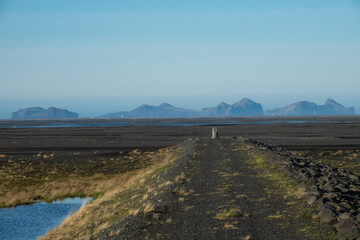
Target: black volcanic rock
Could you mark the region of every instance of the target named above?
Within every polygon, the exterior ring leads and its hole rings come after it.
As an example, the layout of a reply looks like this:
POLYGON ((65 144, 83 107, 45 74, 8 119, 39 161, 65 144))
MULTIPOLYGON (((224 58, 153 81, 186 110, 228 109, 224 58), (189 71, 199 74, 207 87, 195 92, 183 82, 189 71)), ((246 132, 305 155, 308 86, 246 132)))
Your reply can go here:
POLYGON ((261 104, 254 102, 251 100, 247 98, 243 98, 243 99, 236 103, 232 105, 227 104, 223 102, 218 105, 218 106, 210 108, 204 108, 201 112, 201 116, 206 117, 225 117, 229 116, 233 117, 238 116, 262 116, 263 114, 263 109, 261 105, 261 104))
POLYGON ((38 107, 29 107, 31 108, 22 109, 12 114, 12 119, 72 119, 79 118, 79 117, 78 113, 71 112, 65 109, 61 109, 53 107, 51 107, 46 110, 44 108, 38 107))
POLYGON ((281 108, 277 108, 272 110, 268 110, 264 113, 267 115, 274 116, 304 116, 327 115, 354 115, 355 113, 354 108, 352 107, 347 108, 338 103, 332 99, 328 99, 324 105, 317 105, 316 103, 305 101, 300 101, 290 105, 281 108))
POLYGON ((170 117, 196 117, 200 115, 199 112, 200 111, 178 108, 166 103, 164 103, 157 106, 153 106, 144 104, 133 110, 128 112, 124 111, 123 111, 115 113, 106 114, 108 115, 99 116, 99 118, 120 118, 124 117, 129 118, 133 118, 137 117, 142 118, 158 118, 165 117, 163 118, 170 117))

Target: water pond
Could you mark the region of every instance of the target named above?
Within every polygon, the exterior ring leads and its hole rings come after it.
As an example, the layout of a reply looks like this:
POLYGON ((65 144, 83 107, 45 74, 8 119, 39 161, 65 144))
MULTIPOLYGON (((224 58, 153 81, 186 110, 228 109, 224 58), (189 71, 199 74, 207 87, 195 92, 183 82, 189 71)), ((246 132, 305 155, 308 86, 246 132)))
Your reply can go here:
POLYGON ((51 203, 42 202, 31 205, 24 205, 13 208, 0 208, 0 239, 13 240, 34 240, 41 236, 45 235, 50 230, 56 227, 63 222, 66 217, 72 214, 80 208, 82 204, 86 204, 90 199, 78 198, 68 198, 61 201, 55 201, 51 203))

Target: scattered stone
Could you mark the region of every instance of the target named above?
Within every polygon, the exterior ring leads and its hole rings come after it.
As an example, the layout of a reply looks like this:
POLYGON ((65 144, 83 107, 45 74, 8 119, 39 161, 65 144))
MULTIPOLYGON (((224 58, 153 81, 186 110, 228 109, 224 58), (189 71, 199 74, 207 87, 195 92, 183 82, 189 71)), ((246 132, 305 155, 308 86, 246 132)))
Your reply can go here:
POLYGON ((336 224, 334 225, 338 232, 337 236, 338 236, 339 239, 356 239, 360 234, 359 227, 355 224, 353 219, 352 218, 349 218, 341 220, 336 224))
POLYGON ((317 217, 322 222, 334 225, 338 232, 338 239, 353 239, 360 240, 360 177, 344 170, 331 167, 321 163, 314 163, 305 158, 282 149, 249 139, 245 139, 246 142, 253 146, 267 151, 271 151, 281 157, 281 160, 274 158, 274 162, 288 175, 292 176, 300 182, 301 186, 305 187, 306 191, 306 201, 310 204, 316 204, 320 206, 320 211, 317 217))
POLYGON ((344 207, 342 208, 349 211, 351 209, 351 205, 344 201, 343 201, 338 204, 342 207, 344 207))
POLYGON ((344 213, 342 213, 339 217, 339 219, 343 219, 342 220, 346 219, 350 217, 350 214, 346 212, 344 213))
POLYGON ((310 204, 313 204, 318 198, 316 194, 312 193, 308 193, 306 197, 306 201, 310 204))
POLYGON ((321 222, 328 223, 333 223, 335 220, 336 215, 335 214, 335 210, 329 205, 325 205, 323 206, 322 206, 318 216, 321 222))

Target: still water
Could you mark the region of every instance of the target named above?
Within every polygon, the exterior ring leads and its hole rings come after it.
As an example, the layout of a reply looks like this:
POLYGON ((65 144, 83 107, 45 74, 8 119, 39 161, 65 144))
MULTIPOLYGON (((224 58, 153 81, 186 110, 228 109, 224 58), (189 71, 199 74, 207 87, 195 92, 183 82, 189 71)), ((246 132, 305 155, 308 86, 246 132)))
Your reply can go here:
POLYGON ((3 128, 51 128, 74 127, 113 127, 136 126, 154 126, 158 127, 169 126, 173 127, 194 126, 199 126, 232 125, 242 125, 265 124, 290 124, 313 123, 330 123, 327 121, 312 120, 304 121, 285 120, 265 121, 245 121, 239 122, 234 120, 234 121, 228 120, 230 121, 199 122, 163 122, 140 122, 136 121, 132 122, 99 122, 95 123, 77 122, 61 122, 42 124, 27 125, 23 123, 13 122, 6 122, 0 123, 0 129, 3 128))
POLYGON ((69 216, 79 209, 84 202, 87 203, 90 199, 78 198, 68 198, 61 201, 57 201, 50 203, 41 202, 32 205, 18 206, 14 208, 0 208, 0 239, 13 240, 34 240, 41 236, 45 235, 50 230, 62 223, 67 216, 69 216))

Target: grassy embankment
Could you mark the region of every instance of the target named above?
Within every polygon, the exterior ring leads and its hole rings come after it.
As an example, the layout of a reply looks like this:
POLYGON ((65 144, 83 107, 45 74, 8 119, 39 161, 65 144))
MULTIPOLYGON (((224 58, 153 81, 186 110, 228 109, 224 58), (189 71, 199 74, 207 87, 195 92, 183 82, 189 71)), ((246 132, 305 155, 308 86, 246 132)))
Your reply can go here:
POLYGON ((141 152, 137 150, 127 153, 120 152, 116 155, 108 156, 95 153, 85 156, 76 153, 72 156, 57 156, 54 154, 49 154, 39 153, 30 158, 17 158, 10 156, 0 155, 0 207, 11 207, 22 204, 30 204, 40 200, 47 201, 51 201, 68 197, 86 197, 90 196, 95 199, 116 188, 137 174, 139 170, 146 169, 163 161, 169 150, 164 149, 156 152, 141 152))
POLYGON ((321 223, 317 220, 317 214, 319 211, 318 207, 307 204, 304 199, 306 195, 304 187, 297 182, 280 169, 275 163, 270 160, 271 157, 254 149, 249 154, 249 159, 248 163, 257 173, 257 177, 264 179, 263 183, 267 185, 266 190, 269 199, 277 199, 275 198, 283 199, 289 207, 286 211, 268 217, 271 218, 282 219, 284 227, 294 223, 302 227, 300 235, 304 236, 308 239, 316 239, 320 240, 325 239, 337 239, 335 229, 328 225, 321 223))
MULTIPOLYGON (((151 218, 156 218, 157 214, 151 214, 154 210, 154 204, 150 199, 164 191, 164 188, 174 183, 159 178, 160 173, 165 172, 174 161, 182 156, 186 152, 180 147, 175 147, 160 150, 152 155, 153 164, 125 175, 119 185, 119 183, 110 190, 108 190, 105 194, 78 211, 70 217, 65 220, 60 226, 46 234, 42 239, 88 239, 106 229, 108 230, 109 236, 118 235, 122 230, 121 226, 116 226, 130 216, 137 216, 138 214, 151 215, 151 218)), ((176 176, 175 182, 184 181, 183 175, 176 176)))

